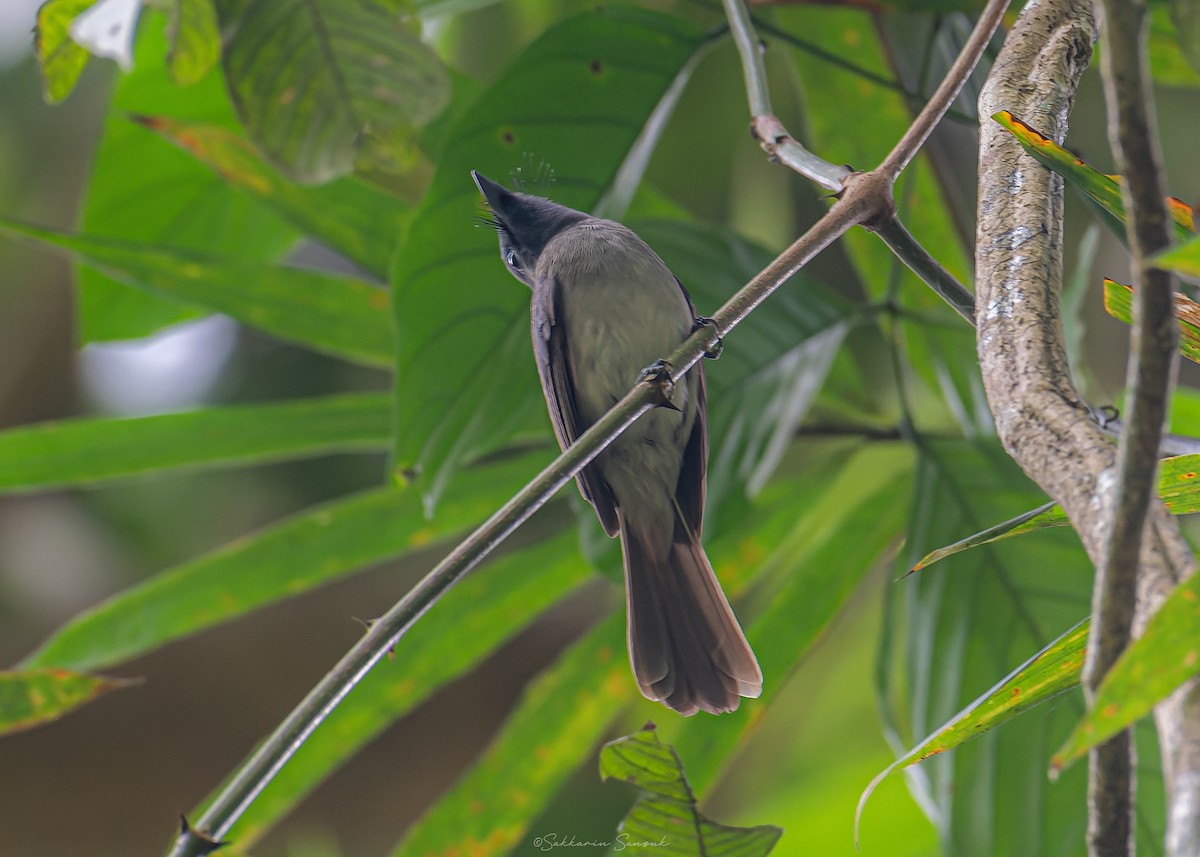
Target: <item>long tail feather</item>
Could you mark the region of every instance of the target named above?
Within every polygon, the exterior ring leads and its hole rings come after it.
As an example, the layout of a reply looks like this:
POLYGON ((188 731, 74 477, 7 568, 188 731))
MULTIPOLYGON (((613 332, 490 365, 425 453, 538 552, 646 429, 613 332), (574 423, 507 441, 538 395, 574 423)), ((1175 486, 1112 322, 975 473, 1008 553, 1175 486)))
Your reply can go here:
POLYGON ((682 540, 669 542, 665 550, 655 548, 661 541, 638 529, 634 522, 620 521, 627 584, 629 649, 633 670, 643 694, 689 716, 700 709, 715 714, 737 709, 741 697, 758 697, 762 691, 761 670, 724 595, 700 543, 689 533, 682 540))

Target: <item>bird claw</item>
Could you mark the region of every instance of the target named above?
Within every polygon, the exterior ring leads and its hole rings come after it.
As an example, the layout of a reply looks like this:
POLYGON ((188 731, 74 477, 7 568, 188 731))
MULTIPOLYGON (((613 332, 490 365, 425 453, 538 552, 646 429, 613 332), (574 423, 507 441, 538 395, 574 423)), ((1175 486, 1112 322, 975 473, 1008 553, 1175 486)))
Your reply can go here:
POLYGON ((639 382, 653 385, 659 393, 659 405, 675 410, 680 410, 672 401, 672 397, 674 390, 675 382, 672 376, 673 368, 669 361, 660 358, 641 371, 639 382))
POLYGON ((1111 424, 1120 418, 1120 412, 1114 405, 1093 406, 1085 403, 1085 406, 1091 418, 1102 429, 1109 428, 1111 424))
POLYGON ((716 322, 713 318, 705 316, 699 316, 694 319, 693 330, 698 330, 704 327, 712 327, 716 335, 716 343, 704 352, 704 358, 715 360, 719 358, 723 352, 724 347, 723 338, 716 322))

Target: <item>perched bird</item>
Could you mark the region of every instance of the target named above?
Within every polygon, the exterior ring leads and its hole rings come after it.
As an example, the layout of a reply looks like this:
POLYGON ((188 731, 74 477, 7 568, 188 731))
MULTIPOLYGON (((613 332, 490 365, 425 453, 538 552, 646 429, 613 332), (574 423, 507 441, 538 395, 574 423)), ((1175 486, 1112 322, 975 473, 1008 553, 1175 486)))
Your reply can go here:
MULTIPOLYGON (((697 364, 674 386, 669 404, 644 414, 576 477, 582 495, 592 504, 608 536, 620 535, 626 580, 629 650, 633 672, 644 695, 688 716, 700 710, 716 713, 736 710, 741 696, 758 697, 762 687, 762 674, 701 545, 707 457, 705 386, 702 366, 697 364)), ((693 306, 681 283, 646 243, 620 223, 593 217, 537 196, 513 192, 473 171, 473 178, 490 205, 503 260, 510 273, 532 289, 531 314, 533 348, 545 398, 559 444, 564 449, 629 391, 647 366, 677 348, 697 323, 693 306)))

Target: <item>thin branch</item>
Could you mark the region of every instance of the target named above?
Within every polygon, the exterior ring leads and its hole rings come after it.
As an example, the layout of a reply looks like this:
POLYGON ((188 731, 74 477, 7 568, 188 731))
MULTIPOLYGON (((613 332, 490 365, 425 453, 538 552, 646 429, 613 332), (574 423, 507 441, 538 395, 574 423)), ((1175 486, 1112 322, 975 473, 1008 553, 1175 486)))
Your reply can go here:
POLYGON ((847 167, 830 163, 810 152, 790 135, 783 124, 773 113, 762 55, 762 45, 754 29, 748 12, 742 0, 723 0, 731 33, 741 58, 751 114, 751 130, 763 149, 773 158, 825 188, 836 192, 841 190, 845 179, 851 172, 847 167))
MULTIPOLYGON (((1093 599, 1093 624, 1083 676, 1089 706, 1104 677, 1130 643, 1134 620, 1139 560, 1148 510, 1156 498, 1158 455, 1176 361, 1177 332, 1170 275, 1148 268, 1147 258, 1170 244, 1170 222, 1164 201, 1166 195, 1154 126, 1153 101, 1145 52, 1148 20, 1143 3, 1104 0, 1107 40, 1102 65, 1109 119, 1109 137, 1119 171, 1125 175, 1122 192, 1129 219, 1129 241, 1136 287, 1132 338, 1133 348, 1127 371, 1129 398, 1125 428, 1120 437, 1113 505, 1114 514, 1103 561, 1097 568, 1093 599)), ((1136 797, 1134 747, 1129 729, 1089 753, 1089 853, 1095 857, 1121 857, 1134 852, 1133 815, 1136 797)))
POLYGON ((878 226, 874 231, 896 256, 900 259, 936 293, 946 301, 960 316, 973 325, 975 321, 974 296, 924 248, 897 218, 891 218, 878 226))
POLYGON ((980 17, 958 56, 938 88, 903 136, 878 168, 894 182, 915 156, 956 98, 970 76, 997 28, 1010 0, 990 0, 980 17))

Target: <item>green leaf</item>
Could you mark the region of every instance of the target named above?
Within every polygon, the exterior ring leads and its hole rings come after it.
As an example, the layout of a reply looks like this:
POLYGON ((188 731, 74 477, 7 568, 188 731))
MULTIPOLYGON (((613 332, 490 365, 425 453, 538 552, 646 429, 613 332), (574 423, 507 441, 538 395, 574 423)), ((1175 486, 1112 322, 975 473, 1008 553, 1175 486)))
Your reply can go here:
POLYGON ((690 23, 638 8, 607 6, 554 25, 531 45, 450 131, 429 191, 414 219, 392 274, 393 310, 404 332, 397 351, 396 396, 407 406, 399 409, 395 460, 398 469, 420 466, 425 493, 434 501, 461 460, 500 445, 542 407, 528 341, 528 290, 507 275, 498 257, 494 233, 471 228, 481 203, 468 175, 471 167, 502 180, 526 153, 533 152, 555 170, 555 201, 585 210, 595 205, 637 139, 648 116, 701 42, 701 33, 690 23), (413 317, 423 321, 418 328, 406 323, 413 317))
POLYGON ((966 550, 1013 536, 1049 527, 1063 526, 1069 523, 1061 507, 1052 501, 953 543, 930 552, 924 556, 909 570, 909 574, 923 569, 943 559, 966 550))
POLYGON ((1167 270, 1174 271, 1180 274, 1193 277, 1200 277, 1200 236, 1161 253, 1152 260, 1155 266, 1167 270))
POLYGON ((153 294, 182 300, 224 313, 245 324, 325 353, 367 365, 386 366, 391 360, 393 344, 387 292, 368 283, 345 276, 236 260, 222 260, 189 251, 143 245, 91 235, 72 235, 0 218, 0 230, 67 251, 70 255, 120 281, 153 294))
MULTIPOLYGON (((266 206, 224 181, 207 167, 126 118, 126 114, 169 115, 177 120, 237 127, 221 73, 209 74, 182 95, 166 73, 163 60, 169 48, 164 32, 166 20, 154 9, 146 7, 139 18, 134 70, 119 77, 89 180, 80 231, 152 246, 176 248, 251 262, 277 259, 294 240, 297 233, 266 206)), ((77 307, 82 342, 118 340, 147 336, 168 325, 203 314, 197 307, 133 290, 98 271, 86 268, 78 272, 79 289, 77 307)))
POLYGON ((0 672, 0 735, 32 728, 50 722, 106 693, 138 683, 129 680, 97 676, 61 669, 35 669, 13 672, 0 672))
POLYGON ((430 697, 437 689, 478 665, 507 639, 589 576, 590 570, 578 553, 574 532, 567 532, 503 556, 463 580, 397 644, 393 660, 375 667, 272 780, 227 836, 243 847, 250 847, 314 788, 395 721, 430 697))
POLYGON ((469 774, 464 777, 412 828, 393 854, 468 854, 479 857, 507 854, 519 843, 531 823, 604 734, 616 715, 633 700, 635 686, 625 654, 624 615, 614 615, 571 647, 549 670, 532 683, 504 728, 469 774))
POLYGON ((486 517, 528 479, 545 456, 542 452, 473 470, 469 488, 450 493, 436 520, 427 520, 416 492, 390 488, 364 492, 319 506, 235 541, 125 591, 81 615, 62 628, 24 662, 25 667, 56 666, 91 669, 129 659, 171 641, 244 614, 260 606, 303 592, 379 561, 422 547, 486 517))
POLYGON ((628 848, 653 847, 656 853, 678 857, 713 854, 728 855, 732 857, 760 857, 769 853, 783 832, 780 828, 766 825, 749 828, 736 828, 715 823, 699 812, 696 798, 685 777, 683 765, 672 746, 661 743, 653 726, 642 731, 606 744, 600 754, 600 768, 603 779, 620 779, 642 789, 643 793, 619 827, 616 842, 628 848))
POLYGON ((1131 644, 1106 676, 1097 692, 1091 709, 1051 760, 1052 770, 1058 771, 1080 758, 1091 748, 1103 742, 1151 712, 1155 705, 1200 671, 1200 575, 1193 575, 1176 587, 1149 621, 1142 636, 1131 644))
POLYGON ((204 78, 220 60, 220 37, 216 12, 212 0, 174 0, 168 31, 168 40, 171 44, 167 59, 169 73, 174 83, 180 86, 189 86, 204 78))
POLYGON ((38 9, 34 48, 43 80, 43 91, 46 102, 54 103, 64 100, 74 88, 90 57, 89 53, 73 41, 69 34, 70 25, 78 15, 93 5, 96 0, 48 0, 38 9))
POLYGON ((900 757, 874 778, 860 797, 855 824, 857 828, 867 801, 877 786, 890 774, 957 747, 1009 721, 1030 708, 1079 686, 1090 624, 1086 619, 1058 638, 965 708, 936 731, 900 757))
POLYGON ((389 149, 396 160, 412 159, 400 143, 441 111, 450 96, 449 79, 436 54, 420 40, 420 29, 408 3, 397 0, 277 0, 247 5, 235 23, 234 34, 224 49, 223 62, 232 98, 246 128, 266 154, 289 176, 301 182, 320 183, 351 172, 365 142, 375 141, 380 145, 368 147, 373 156, 389 149))
POLYGON ((275 170, 263 162, 244 139, 222 127, 192 123, 182 123, 163 117, 138 116, 133 119, 174 143, 217 171, 227 181, 243 189, 271 207, 300 230, 342 254, 381 280, 386 279, 388 267, 408 208, 397 198, 379 191, 352 176, 317 187, 301 186, 285 179, 275 170))
MULTIPOLYGON (((991 117, 1012 134, 1025 151, 1040 163, 1063 177, 1067 183, 1083 193, 1094 204, 1102 218, 1117 236, 1125 240, 1125 215, 1120 187, 1121 177, 1101 173, 1008 111, 1002 111, 991 117)), ((1190 206, 1175 198, 1167 198, 1168 206, 1178 239, 1187 240, 1193 236, 1195 228, 1190 206)))
POLYGON ((146 474, 259 463, 338 452, 385 448, 390 438, 391 407, 388 396, 369 394, 336 396, 278 403, 207 408, 190 412, 130 418, 81 418, 0 431, 0 492, 95 484, 146 474))

